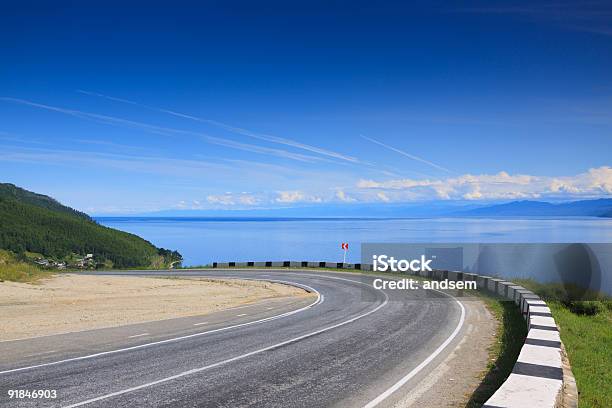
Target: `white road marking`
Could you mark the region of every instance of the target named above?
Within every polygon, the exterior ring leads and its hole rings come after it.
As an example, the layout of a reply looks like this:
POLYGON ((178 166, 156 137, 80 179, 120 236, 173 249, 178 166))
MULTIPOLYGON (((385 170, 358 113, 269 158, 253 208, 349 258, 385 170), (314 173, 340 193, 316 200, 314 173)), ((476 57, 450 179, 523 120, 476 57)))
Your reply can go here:
POLYGON ((27 358, 28 357, 40 356, 41 355, 49 354, 57 352, 59 350, 49 350, 51 351, 47 351, 23 356, 27 358))
POLYGON ((240 314, 236 315, 236 317, 240 317, 247 316, 247 314, 240 314))
POLYGON ((130 336, 127 337, 129 338, 135 338, 145 336, 151 334, 149 333, 143 333, 139 334, 130 336))
POLYGON ((225 311, 238 309, 250 307, 255 306, 252 304, 247 304, 249 305, 245 305, 233 307, 226 309, 224 309, 221 311, 225 311))
POLYGON ((274 309, 274 307, 268 307, 265 309, 270 310, 274 309))
POLYGON ((197 326, 208 324, 208 322, 199 322, 201 323, 196 323, 192 325, 197 326))
POLYGON ((281 347, 319 334, 350 323, 374 313, 387 305, 389 299, 387 294, 381 291, 385 296, 385 301, 374 309, 345 321, 295 338, 244 354, 206 366, 189 370, 172 376, 167 377, 151 382, 122 390, 97 397, 67 406, 64 408, 72 408, 85 405, 102 400, 128 393, 159 384, 163 383, 220 366, 258 354, 267 351, 281 347))
POLYGON ((101 352, 93 354, 46 363, 0 371, 0 375, 44 367, 56 365, 68 362, 79 361, 122 352, 140 349, 156 345, 163 344, 201 336, 208 334, 256 324, 274 320, 289 316, 306 310, 319 304, 321 295, 317 290, 307 285, 278 280, 274 280, 274 282, 283 283, 305 288, 317 294, 317 300, 309 305, 296 310, 249 322, 242 323, 226 327, 168 339, 129 347, 101 352))
MULTIPOLYGON (((385 301, 376 308, 366 313, 345 321, 296 338, 222 361, 203 367, 190 370, 168 377, 145 384, 101 396, 67 406, 69 408, 81 406, 155 385, 213 368, 295 342, 350 323, 377 311, 388 303, 388 295, 382 292, 385 296, 385 301)), ((451 335, 429 356, 416 367, 378 397, 366 404, 364 408, 374 408, 404 385, 430 363, 448 346, 461 330, 465 320, 465 308, 457 299, 450 295, 440 291, 434 290, 454 299, 461 309, 461 314, 459 322, 451 335)), ((69 361, 79 360, 92 357, 154 345, 224 330, 278 318, 301 311, 322 303, 324 299, 323 295, 314 289, 302 284, 293 284, 306 287, 319 295, 317 301, 304 308, 284 314, 256 321, 181 337, 113 351, 99 353, 94 355, 81 357, 50 363, 4 371, 0 371, 0 374, 62 363, 69 361)), ((301 276, 314 276, 347 281, 368 285, 362 282, 344 278, 327 276, 303 274, 301 276)), ((291 284, 291 282, 276 281, 276 282, 291 284)))
MULTIPOLYGON (((92 329, 86 329, 84 330, 78 330, 68 331, 56 334, 43 335, 37 336, 25 337, 16 339, 0 340, 0 343, 15 342, 55 336, 86 332, 92 329)), ((92 275, 109 276, 128 276, 130 275, 143 277, 152 276, 161 276, 158 274, 151 275, 150 272, 144 271, 136 271, 128 274, 124 273, 113 273, 111 272, 95 274, 92 275)), ((257 280, 262 280, 287 284, 290 284, 304 287, 308 286, 289 282, 277 280, 237 277, 202 276, 204 277, 208 277, 222 279, 257 280)), ((180 271, 191 271, 202 272, 202 269, 183 269, 180 271)), ((117 327, 115 326, 99 327, 98 329, 111 329, 117 327)), ((272 301, 275 299, 269 299, 259 302, 262 303, 272 301)), ((191 275, 194 277, 203 277, 200 275, 191 275)), ((256 269, 251 269, 251 271, 260 271, 256 269)), ((272 276, 270 275, 256 275, 259 276, 272 276)), ((234 308, 247 307, 245 306, 240 306, 234 308)), ((224 309, 224 311, 232 309, 224 309)), ((307 287, 311 290, 313 288, 307 287)), ((1 375, 4 372, 0 372, 1 375)))
MULTIPOLYGON (((457 335, 463 326, 465 319, 465 309, 461 302, 451 295, 439 290, 431 289, 430 290, 440 293, 453 299, 459 306, 461 310, 460 318, 458 323, 451 335, 429 356, 416 367, 388 389, 364 406, 363 408, 371 408, 375 407, 395 392, 417 374, 439 355, 452 341, 457 335)), ((350 281, 365 284, 362 282, 344 278, 326 276, 326 278, 350 281)), ((319 276, 321 275, 307 274, 300 274, 303 276, 319 276)))
POLYGON ((463 326, 465 319, 465 308, 456 298, 441 291, 435 290, 437 292, 442 293, 454 299, 461 309, 461 314, 458 325, 447 339, 431 354, 417 366, 393 385, 377 397, 365 405, 363 408, 371 408, 375 407, 399 389, 437 357, 452 341, 457 335, 463 326))

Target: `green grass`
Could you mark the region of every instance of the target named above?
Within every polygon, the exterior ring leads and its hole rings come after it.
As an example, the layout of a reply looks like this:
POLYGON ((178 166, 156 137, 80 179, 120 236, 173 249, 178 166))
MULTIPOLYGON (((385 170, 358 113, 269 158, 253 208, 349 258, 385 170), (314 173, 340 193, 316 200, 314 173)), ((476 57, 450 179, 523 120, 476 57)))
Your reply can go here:
POLYGON ((50 277, 54 274, 52 272, 43 270, 29 263, 18 261, 10 251, 0 250, 0 281, 8 281, 32 283, 44 278, 50 277))
POLYGON ((560 328, 560 334, 568 354, 579 393, 579 408, 602 407, 612 407, 612 311, 607 309, 595 315, 579 315, 572 312, 562 303, 549 300, 548 304, 556 321, 560 328))
MULTIPOLYGON (((600 293, 589 293, 589 301, 572 301, 572 295, 560 285, 556 284, 542 284, 527 280, 520 280, 520 284, 536 293, 546 301, 560 330, 560 336, 565 346, 576 381, 579 394, 579 408, 597 408, 612 407, 612 303, 609 297, 600 293)), ((569 292, 574 289, 569 288, 569 292)))

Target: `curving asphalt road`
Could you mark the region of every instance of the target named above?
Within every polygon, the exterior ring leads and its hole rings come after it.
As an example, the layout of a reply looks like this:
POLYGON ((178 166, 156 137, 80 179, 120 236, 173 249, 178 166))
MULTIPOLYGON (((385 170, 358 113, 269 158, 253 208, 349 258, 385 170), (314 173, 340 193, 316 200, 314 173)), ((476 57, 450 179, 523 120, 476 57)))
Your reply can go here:
POLYGON ((465 310, 460 302, 443 294, 420 291, 383 291, 372 288, 372 276, 329 272, 273 270, 204 270, 206 271, 129 272, 129 275, 178 275, 252 278, 288 282, 305 287, 314 292, 316 296, 288 301, 272 301, 207 315, 0 343, 0 407, 43 406, 77 407, 225 407, 246 406, 267 407, 388 406, 410 390, 449 353, 462 338, 465 310), (8 399, 7 391, 20 390, 57 390, 57 399, 8 399))

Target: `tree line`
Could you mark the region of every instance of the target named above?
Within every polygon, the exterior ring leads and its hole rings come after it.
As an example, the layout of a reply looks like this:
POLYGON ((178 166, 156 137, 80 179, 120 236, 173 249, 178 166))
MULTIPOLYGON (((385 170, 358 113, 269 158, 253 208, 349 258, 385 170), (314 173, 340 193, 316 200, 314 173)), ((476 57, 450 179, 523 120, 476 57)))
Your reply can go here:
POLYGON ((71 255, 92 253, 96 262, 103 263, 110 260, 116 268, 143 267, 150 266, 156 257, 163 256, 165 263, 182 260, 180 253, 162 248, 157 248, 149 242, 135 235, 100 225, 83 214, 57 203, 66 210, 59 211, 46 201, 43 207, 36 205, 34 201, 23 202, 13 195, 0 196, 0 247, 21 255, 26 251, 40 253, 53 258, 62 259, 71 255))

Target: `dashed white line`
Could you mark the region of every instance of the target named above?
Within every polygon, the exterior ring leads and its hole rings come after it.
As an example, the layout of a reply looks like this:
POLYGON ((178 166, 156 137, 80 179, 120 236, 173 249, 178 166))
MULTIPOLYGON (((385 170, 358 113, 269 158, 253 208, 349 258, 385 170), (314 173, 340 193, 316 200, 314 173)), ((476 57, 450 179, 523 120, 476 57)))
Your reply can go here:
POLYGON ((247 314, 240 314, 236 315, 236 317, 240 317, 247 316, 247 314))
POLYGON ((140 333, 142 334, 131 335, 133 336, 128 336, 128 338, 135 338, 145 336, 151 334, 149 333, 140 333))
POLYGON ((270 281, 292 285, 306 288, 317 295, 317 301, 299 309, 265 318, 221 328, 168 339, 124 348, 106 351, 93 354, 46 363, 0 371, 0 375, 27 370, 56 365, 74 361, 79 361, 117 353, 149 347, 156 345, 169 343, 205 335, 233 329, 235 328, 248 326, 278 319, 292 315, 309 309, 319 304, 321 295, 317 290, 307 285, 281 280, 267 280, 270 281))
POLYGON ((201 322, 193 324, 194 326, 198 326, 208 324, 208 322, 201 322))
POLYGON ((58 351, 59 350, 52 350, 48 351, 32 354, 24 356, 24 358, 38 356, 48 354, 54 353, 58 351))
MULTIPOLYGON (((388 301, 388 297, 386 293, 382 292, 385 296, 385 300, 381 305, 370 311, 343 322, 276 344, 202 367, 189 370, 175 375, 137 386, 122 390, 97 397, 68 406, 67 408, 77 407, 124 394, 173 380, 226 364, 235 361, 292 343, 344 325, 355 321, 375 312, 386 305, 388 301)), ((457 335, 463 326, 465 319, 465 308, 457 299, 453 298, 457 303, 461 309, 461 314, 459 322, 451 335, 431 354, 416 367, 375 399, 366 404, 364 408, 371 408, 375 407, 395 392, 405 384, 439 355, 452 341, 457 335)), ((324 298, 318 293, 319 297, 315 303, 309 306, 324 303, 324 298)), ((335 279, 350 281, 360 283, 360 282, 349 279, 335 277, 335 279)), ((333 277, 326 277, 333 279, 333 277)), ((245 314, 237 316, 244 316, 245 314)))
POLYGON ((290 344, 348 324, 374 313, 386 305, 389 299, 387 294, 381 291, 385 297, 385 301, 375 308, 365 313, 331 326, 297 337, 263 348, 212 364, 202 367, 193 369, 179 373, 175 375, 137 386, 104 395, 67 406, 64 408, 74 408, 128 393, 159 384, 174 380, 186 376, 197 373, 258 354, 290 344))
POLYGON ((250 304, 245 305, 239 306, 238 306, 225 309, 222 310, 226 311, 233 310, 244 308, 252 307, 254 305, 250 304))

